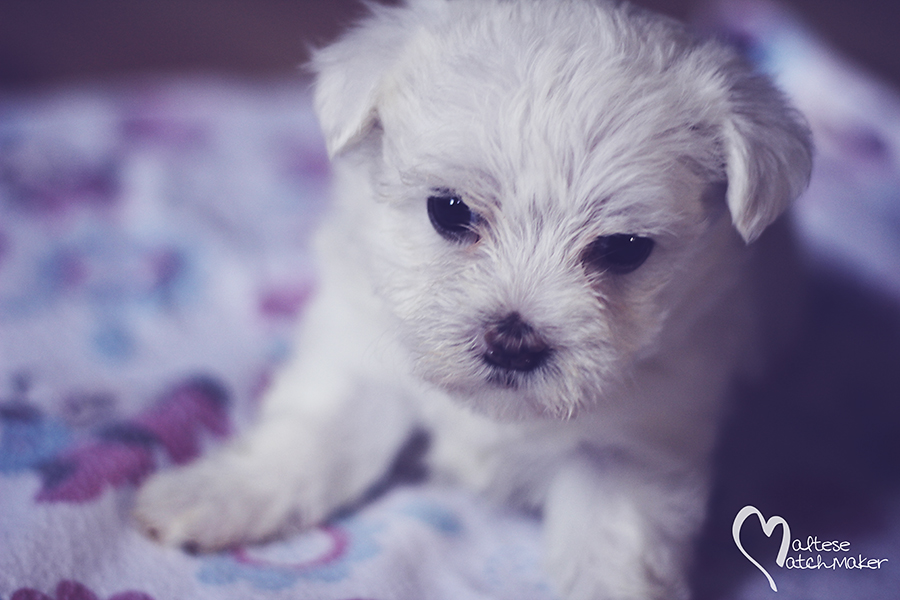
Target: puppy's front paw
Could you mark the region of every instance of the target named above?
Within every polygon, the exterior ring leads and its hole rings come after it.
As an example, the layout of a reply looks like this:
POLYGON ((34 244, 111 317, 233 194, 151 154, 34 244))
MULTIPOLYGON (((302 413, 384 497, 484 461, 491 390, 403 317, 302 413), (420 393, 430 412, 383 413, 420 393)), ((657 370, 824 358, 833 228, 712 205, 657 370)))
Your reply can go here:
POLYGON ((688 600, 690 592, 686 577, 689 541, 699 520, 692 507, 703 505, 696 497, 697 487, 687 482, 680 488, 673 484, 661 487, 654 479, 645 480, 608 467, 605 472, 584 462, 568 465, 555 480, 545 508, 546 568, 565 600, 688 600))
POLYGON ((623 524, 623 527, 605 531, 594 529, 591 536, 587 534, 592 528, 583 524, 581 530, 571 529, 564 541, 551 540, 551 548, 546 560, 546 568, 565 600, 685 600, 688 595, 683 582, 660 579, 654 565, 648 563, 648 555, 652 551, 646 548, 646 554, 634 550, 640 532, 630 530, 630 524, 623 524))
POLYGON ((166 545, 182 547, 192 552, 200 552, 218 550, 241 543, 259 541, 271 536, 284 526, 291 516, 290 491, 235 468, 220 455, 204 459, 190 465, 157 474, 142 487, 137 496, 134 515, 148 536, 166 545))

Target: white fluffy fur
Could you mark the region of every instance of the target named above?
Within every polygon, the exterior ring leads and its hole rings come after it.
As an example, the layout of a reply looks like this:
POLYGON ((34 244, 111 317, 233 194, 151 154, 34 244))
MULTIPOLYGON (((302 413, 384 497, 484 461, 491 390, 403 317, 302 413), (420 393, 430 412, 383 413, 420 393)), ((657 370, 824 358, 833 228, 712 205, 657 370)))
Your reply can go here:
POLYGON ((273 536, 290 521, 312 526, 359 497, 381 476, 413 428, 426 427, 433 437, 428 461, 435 474, 544 513, 548 569, 565 599, 686 598, 689 544, 703 517, 708 461, 727 388, 753 342, 752 282, 744 275, 751 252, 748 247, 803 189, 810 175, 811 153, 806 127, 780 94, 725 47, 695 40, 677 23, 624 5, 587 0, 422 0, 401 8, 373 7, 370 19, 315 55, 316 105, 337 176, 336 202, 317 240, 324 278, 299 332, 297 353, 272 385, 256 426, 224 450, 150 480, 138 497, 136 515, 162 542, 211 549, 273 536), (549 343, 552 353, 544 366, 498 383, 485 359, 485 331, 493 320, 516 311, 549 343), (629 275, 595 272, 581 264, 583 250, 597 237, 619 233, 653 237, 656 246, 645 264, 629 275), (426 197, 447 188, 459 194, 480 219, 476 243, 450 242, 435 231, 426 212, 426 197))

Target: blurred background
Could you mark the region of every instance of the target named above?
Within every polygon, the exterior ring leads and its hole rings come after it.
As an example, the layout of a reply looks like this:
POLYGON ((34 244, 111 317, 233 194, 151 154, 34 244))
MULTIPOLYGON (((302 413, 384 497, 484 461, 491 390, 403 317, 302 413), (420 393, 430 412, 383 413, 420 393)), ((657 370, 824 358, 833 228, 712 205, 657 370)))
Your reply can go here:
MULTIPOLYGON (((305 59, 309 45, 327 42, 362 10, 358 0, 151 0, 3 0, 0 4, 0 85, 7 87, 40 84, 86 78, 94 79, 133 73, 203 71, 259 77, 291 74, 305 59)), ((894 0, 787 0, 781 3, 793 8, 828 42, 881 76, 900 84, 900 57, 896 31, 900 18, 900 5, 894 0)), ((638 4, 687 20, 702 10, 707 0, 637 0, 638 4)))

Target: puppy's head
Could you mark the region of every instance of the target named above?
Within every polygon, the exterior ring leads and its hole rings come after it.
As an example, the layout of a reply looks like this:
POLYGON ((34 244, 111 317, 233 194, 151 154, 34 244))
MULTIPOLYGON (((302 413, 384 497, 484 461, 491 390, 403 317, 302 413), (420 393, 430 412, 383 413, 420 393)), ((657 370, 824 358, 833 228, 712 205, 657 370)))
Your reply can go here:
POLYGON ((368 192, 354 201, 373 260, 377 287, 397 316, 420 375, 481 411, 501 417, 537 414, 568 416, 581 407, 608 402, 635 362, 653 355, 674 325, 687 326, 730 284, 743 245, 755 239, 807 185, 812 156, 806 127, 777 91, 725 47, 692 39, 678 24, 624 5, 582 0, 424 0, 402 8, 376 7, 370 19, 316 56, 316 105, 331 156, 346 164, 368 192))

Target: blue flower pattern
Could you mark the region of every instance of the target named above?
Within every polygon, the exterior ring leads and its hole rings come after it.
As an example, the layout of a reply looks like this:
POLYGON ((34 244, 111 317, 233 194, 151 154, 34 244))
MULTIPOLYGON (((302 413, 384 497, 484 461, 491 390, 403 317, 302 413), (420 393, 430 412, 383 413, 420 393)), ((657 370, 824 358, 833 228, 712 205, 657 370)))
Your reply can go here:
POLYGON ((207 558, 197 576, 204 583, 216 585, 230 584, 242 580, 249 582, 255 588, 265 590, 278 590, 290 587, 301 580, 332 582, 344 580, 350 576, 353 565, 377 555, 381 549, 374 537, 383 525, 354 516, 329 526, 319 528, 289 540, 254 549, 242 548, 207 558))

